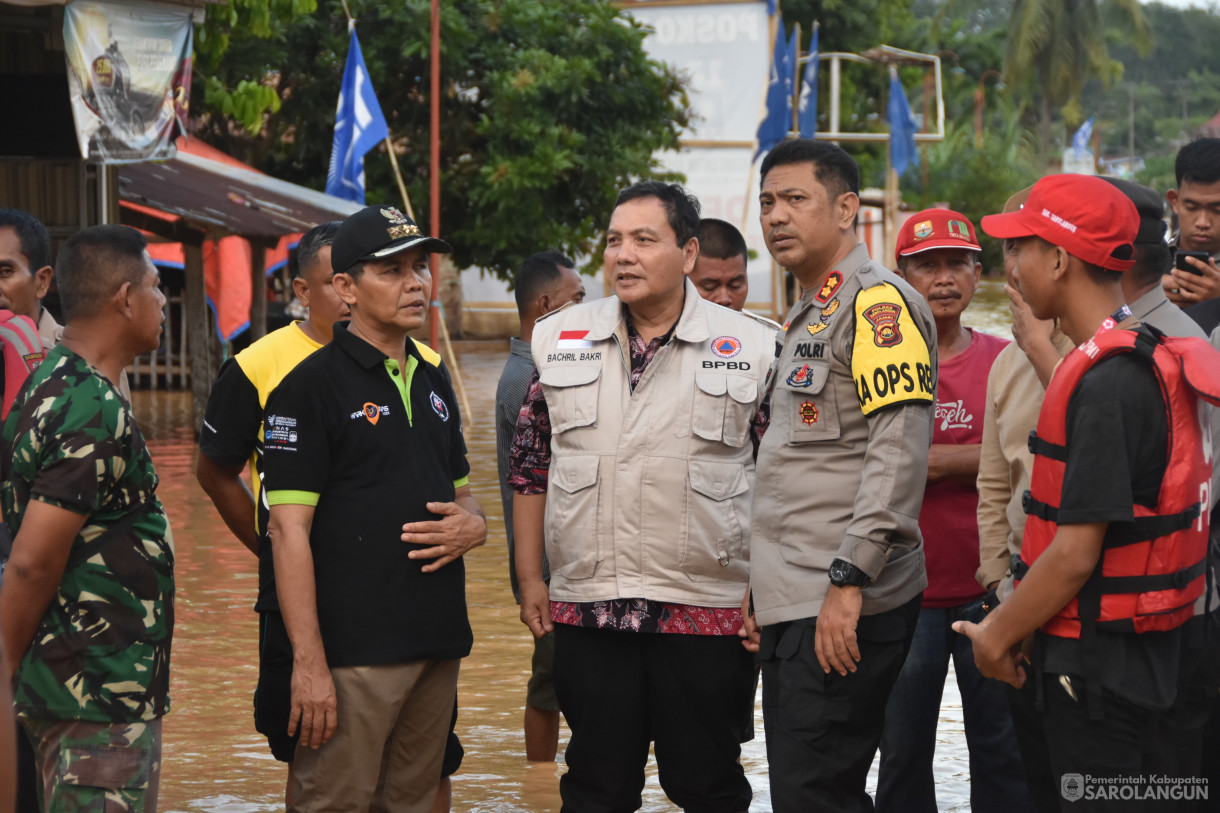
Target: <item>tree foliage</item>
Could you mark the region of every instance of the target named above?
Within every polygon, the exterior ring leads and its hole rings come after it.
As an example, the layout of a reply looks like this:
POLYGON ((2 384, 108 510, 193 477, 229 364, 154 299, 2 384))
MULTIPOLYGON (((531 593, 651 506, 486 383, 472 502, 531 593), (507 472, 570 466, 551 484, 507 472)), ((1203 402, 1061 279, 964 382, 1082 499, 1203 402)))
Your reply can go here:
POLYGON ((264 114, 277 112, 280 106, 278 95, 262 81, 240 78, 231 87, 213 75, 227 52, 233 35, 266 39, 275 33, 280 25, 314 12, 318 6, 316 0, 228 0, 223 4, 210 4, 206 6, 205 22, 197 29, 195 42, 197 71, 203 84, 203 99, 207 107, 235 120, 252 133, 257 133, 263 124, 264 114))
MULTIPOLYGON (((1100 0, 1013 0, 1011 25, 1005 62, 1005 72, 1014 77, 1035 77, 1039 98, 1039 147, 1043 162, 1050 153, 1052 111, 1067 108, 1076 125, 1082 120, 1079 102, 1081 91, 1090 77, 1098 77, 1104 86, 1123 77, 1123 64, 1110 58, 1100 0)), ((1151 44, 1148 26, 1137 0, 1106 0, 1133 40, 1145 53, 1151 44)))
MULTIPOLYGON (((550 246, 587 256, 608 219, 618 188, 659 171, 653 153, 676 146, 679 131, 688 121, 688 102, 681 78, 643 52, 644 30, 622 11, 598 0, 540 3, 533 0, 446 0, 442 7, 441 232, 454 244, 457 267, 478 266, 507 278, 527 255, 550 246)), ((334 115, 348 44, 347 26, 339 1, 323 0, 317 13, 276 25, 267 39, 233 30, 224 59, 204 82, 235 88, 244 80, 272 90, 281 106, 277 115, 264 116, 256 135, 235 125, 213 94, 196 130, 204 139, 272 174, 317 188, 324 184, 333 138, 334 115)), ((364 54, 421 227, 428 228, 430 2, 426 0, 349 0, 364 54)), ((367 200, 388 202, 400 200, 383 147, 366 156, 367 200)))

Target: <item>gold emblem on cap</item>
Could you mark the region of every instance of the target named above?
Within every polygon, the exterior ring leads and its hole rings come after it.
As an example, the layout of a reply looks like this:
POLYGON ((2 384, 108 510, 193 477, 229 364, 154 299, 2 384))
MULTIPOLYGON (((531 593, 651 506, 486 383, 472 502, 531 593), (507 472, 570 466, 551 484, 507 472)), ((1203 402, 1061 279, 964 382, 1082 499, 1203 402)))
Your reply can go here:
POLYGON ((388 235, 395 240, 420 235, 421 233, 417 226, 410 224, 405 225, 397 225, 389 227, 387 230, 388 235))

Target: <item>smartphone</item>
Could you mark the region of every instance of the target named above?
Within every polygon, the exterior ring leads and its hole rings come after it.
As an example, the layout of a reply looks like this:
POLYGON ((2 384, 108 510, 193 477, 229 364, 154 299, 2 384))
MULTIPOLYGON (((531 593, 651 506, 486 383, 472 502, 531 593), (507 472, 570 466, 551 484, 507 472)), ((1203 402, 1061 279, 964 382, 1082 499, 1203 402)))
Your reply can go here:
POLYGON ((1207 265, 1210 260, 1210 254, 1205 251, 1179 251, 1176 253, 1175 264, 1177 268, 1199 276, 1203 275, 1201 271, 1192 264, 1186 261, 1186 257, 1192 257, 1207 265))

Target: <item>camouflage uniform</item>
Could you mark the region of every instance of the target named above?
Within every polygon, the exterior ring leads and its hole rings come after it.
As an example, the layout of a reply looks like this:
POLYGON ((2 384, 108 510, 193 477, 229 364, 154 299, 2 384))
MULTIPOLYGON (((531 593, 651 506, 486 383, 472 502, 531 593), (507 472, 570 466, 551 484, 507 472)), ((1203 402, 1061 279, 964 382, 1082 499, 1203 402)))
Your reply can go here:
POLYGON ((42 809, 48 811, 104 811, 108 813, 156 811, 161 761, 161 718, 146 723, 114 724, 53 720, 23 720, 38 757, 42 809))
MULTIPOLYGON (((30 498, 88 516, 73 544, 61 582, 20 665, 14 692, 18 715, 34 742, 50 803, 58 785, 107 780, 104 771, 80 771, 75 767, 100 746, 122 762, 114 747, 131 748, 145 757, 136 779, 119 777, 114 780, 141 785, 110 796, 129 796, 127 809, 144 809, 138 798, 150 794, 155 804, 160 725, 131 725, 155 722, 168 711, 169 658, 173 623, 173 547, 167 519, 155 493, 158 480, 141 434, 119 392, 81 358, 61 345, 50 351, 45 362, 30 377, 4 425, 4 455, 12 467, 0 493, 0 507, 11 532, 17 534, 30 498), (104 545, 90 544, 109 531, 104 545)), ((73 805, 48 804, 47 809, 78 809, 73 805)))

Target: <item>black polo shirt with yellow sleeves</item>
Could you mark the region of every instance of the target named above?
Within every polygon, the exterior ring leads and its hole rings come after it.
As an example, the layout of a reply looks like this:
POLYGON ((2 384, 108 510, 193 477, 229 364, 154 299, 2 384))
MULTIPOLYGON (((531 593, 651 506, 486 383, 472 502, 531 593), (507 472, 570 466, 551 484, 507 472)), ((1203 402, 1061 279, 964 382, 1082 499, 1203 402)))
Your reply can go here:
POLYGON ((288 374, 267 401, 264 426, 264 483, 269 505, 296 504, 315 506, 310 538, 315 575, 317 612, 328 663, 332 667, 462 658, 469 653, 473 639, 466 612, 464 564, 461 558, 429 574, 420 571, 429 560, 411 560, 407 551, 421 547, 401 541, 403 523, 440 518, 425 509, 426 502, 453 502, 456 489, 467 483, 469 471, 459 413, 448 372, 436 352, 408 338, 406 369, 338 324, 331 343, 314 353, 288 374))

